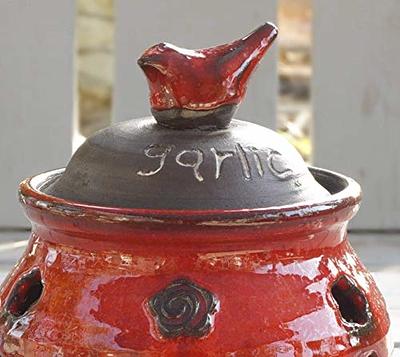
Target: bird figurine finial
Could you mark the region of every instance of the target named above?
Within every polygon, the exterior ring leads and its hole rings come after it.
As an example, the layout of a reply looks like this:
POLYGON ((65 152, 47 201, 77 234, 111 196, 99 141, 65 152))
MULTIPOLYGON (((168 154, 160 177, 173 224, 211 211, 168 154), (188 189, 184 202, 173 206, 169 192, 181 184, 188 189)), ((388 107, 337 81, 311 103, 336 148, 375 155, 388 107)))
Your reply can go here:
POLYGON ((277 35, 277 29, 272 23, 265 23, 243 38, 230 43, 214 47, 196 50, 183 49, 168 43, 161 43, 153 46, 146 50, 138 60, 139 65, 146 75, 150 90, 150 100, 152 113, 160 125, 175 128, 224 128, 228 126, 231 119, 245 94, 249 77, 277 35))

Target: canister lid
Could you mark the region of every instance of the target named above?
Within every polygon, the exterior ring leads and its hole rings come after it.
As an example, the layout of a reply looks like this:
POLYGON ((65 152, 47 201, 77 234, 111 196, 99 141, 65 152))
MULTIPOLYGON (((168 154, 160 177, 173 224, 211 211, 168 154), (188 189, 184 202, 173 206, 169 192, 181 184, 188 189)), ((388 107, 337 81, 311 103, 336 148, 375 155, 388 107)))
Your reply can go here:
POLYGON ((280 135, 264 127, 246 122, 232 119, 236 109, 245 94, 247 82, 255 67, 277 35, 277 27, 267 22, 245 37, 228 44, 200 50, 186 50, 164 42, 147 49, 138 61, 149 82, 152 117, 130 120, 102 130, 86 140, 73 156, 63 173, 57 177, 42 190, 47 194, 78 202, 95 205, 130 208, 185 210, 248 209, 286 205, 326 197, 330 194, 316 181, 298 152, 280 135))

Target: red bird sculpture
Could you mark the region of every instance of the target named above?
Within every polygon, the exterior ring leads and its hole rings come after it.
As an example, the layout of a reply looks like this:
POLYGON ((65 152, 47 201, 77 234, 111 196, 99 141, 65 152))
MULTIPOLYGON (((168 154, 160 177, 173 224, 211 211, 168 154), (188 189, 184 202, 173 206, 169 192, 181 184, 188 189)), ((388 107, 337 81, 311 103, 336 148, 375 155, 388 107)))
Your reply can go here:
POLYGON ((150 100, 153 114, 160 124, 173 127, 177 125, 191 127, 201 122, 205 125, 216 125, 221 128, 228 125, 235 111, 245 94, 248 80, 251 74, 277 35, 277 29, 272 23, 265 23, 246 36, 231 43, 209 48, 194 50, 184 49, 168 43, 161 43, 153 46, 146 50, 138 60, 138 64, 143 70, 147 78, 150 89, 150 100))

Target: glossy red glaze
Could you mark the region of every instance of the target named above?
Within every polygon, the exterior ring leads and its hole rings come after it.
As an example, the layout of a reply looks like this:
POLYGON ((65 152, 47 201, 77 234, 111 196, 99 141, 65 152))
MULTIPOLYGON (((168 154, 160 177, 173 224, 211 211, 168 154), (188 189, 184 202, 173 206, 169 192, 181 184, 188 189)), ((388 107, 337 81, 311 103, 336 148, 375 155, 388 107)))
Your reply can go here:
POLYGON ((245 94, 248 78, 277 35, 277 28, 270 23, 266 23, 245 37, 231 43, 210 48, 195 50, 184 49, 167 43, 157 44, 145 51, 138 61, 146 76, 150 87, 150 101, 153 109, 160 110, 175 108, 195 110, 210 110, 226 104, 239 104, 245 94))
POLYGON ((380 357, 389 356, 388 332, 389 324, 384 301, 373 280, 348 243, 346 229, 348 221, 357 211, 361 193, 357 184, 348 178, 348 187, 325 202, 310 202, 299 205, 257 210, 207 211, 158 211, 97 207, 70 202, 42 194, 39 188, 49 175, 45 174, 21 184, 21 199, 26 213, 33 225, 30 243, 23 257, 3 284, 0 295, 0 306, 3 312, 0 330, 0 351, 2 356, 235 356, 369 356, 373 351, 380 357), (209 293, 215 297, 209 328, 203 328, 201 337, 183 335, 164 337, 154 318, 157 308, 150 309, 148 301, 179 279, 194 283, 204 297, 209 293), (7 308, 7 303, 21 280, 34 269, 39 269, 44 288, 38 300, 21 316, 15 316, 7 308), (365 314, 361 326, 347 321, 332 293, 335 283, 339 294, 344 291, 343 299, 365 314))

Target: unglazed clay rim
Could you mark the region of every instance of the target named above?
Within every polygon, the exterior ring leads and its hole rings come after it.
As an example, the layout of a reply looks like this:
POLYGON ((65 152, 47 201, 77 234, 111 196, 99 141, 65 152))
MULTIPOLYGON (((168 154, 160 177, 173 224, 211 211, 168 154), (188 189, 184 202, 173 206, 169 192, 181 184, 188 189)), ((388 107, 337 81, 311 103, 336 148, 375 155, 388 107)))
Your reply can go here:
POLYGON ((232 223, 236 222, 242 225, 258 223, 273 223, 281 221, 288 221, 302 219, 309 217, 326 216, 346 208, 353 208, 349 215, 348 220, 358 211, 358 205, 361 199, 361 189, 359 184, 353 179, 331 171, 318 168, 309 167, 314 176, 318 175, 332 178, 339 182, 344 183, 345 187, 337 193, 333 193, 330 200, 320 201, 316 200, 288 205, 277 206, 262 208, 236 209, 226 210, 222 209, 208 210, 157 210, 138 208, 124 208, 93 205, 60 198, 46 194, 40 190, 64 172, 64 168, 50 171, 28 178, 21 183, 19 189, 19 198, 22 204, 64 216, 77 217, 92 217, 97 218, 101 216, 106 222, 133 222, 174 223, 178 224, 192 222, 217 225, 226 222, 232 223))

